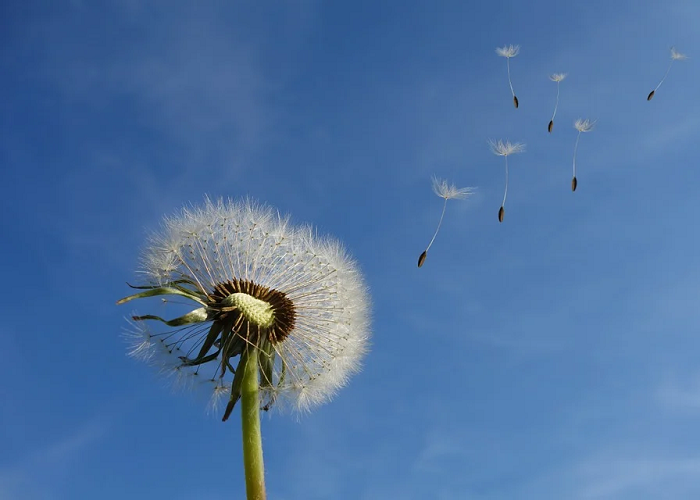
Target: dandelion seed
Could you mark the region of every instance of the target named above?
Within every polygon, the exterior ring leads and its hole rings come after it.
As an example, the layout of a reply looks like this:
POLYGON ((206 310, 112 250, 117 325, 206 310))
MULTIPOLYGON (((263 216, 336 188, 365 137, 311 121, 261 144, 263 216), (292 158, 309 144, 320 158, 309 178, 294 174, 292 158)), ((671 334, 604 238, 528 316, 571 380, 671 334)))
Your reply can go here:
POLYGON ((581 133, 584 132, 589 132, 594 129, 595 122, 588 119, 577 119, 574 124, 575 129, 579 131, 577 137, 575 144, 573 158, 573 176, 571 185, 572 191, 575 191, 577 187, 576 166, 576 159, 577 149, 581 133))
POLYGON ((512 95, 515 108, 519 108, 519 103, 518 99, 515 94, 512 83, 509 64, 510 58, 517 56, 519 54, 520 46, 518 45, 511 45, 502 47, 496 49, 496 52, 499 56, 507 58, 507 62, 508 80, 509 84, 512 95))
POLYGON ((672 66, 674 61, 679 60, 683 60, 687 59, 687 56, 676 51, 675 47, 671 47, 671 52, 670 56, 671 60, 665 74, 659 83, 648 95, 647 100, 650 101, 654 97, 655 93, 664 82, 668 75, 672 66))
POLYGON ((444 199, 442 213, 436 230, 429 244, 424 252, 419 256, 418 265, 419 269, 424 264, 428 251, 432 245, 440 229, 444 217, 447 200, 452 199, 464 199, 471 195, 475 192, 475 188, 468 187, 466 188, 458 188, 454 185, 449 183, 445 180, 439 179, 433 176, 432 184, 433 190, 436 195, 444 199))
POLYGON ((499 223, 503 221, 505 212, 505 208, 504 208, 506 200, 508 188, 508 164, 507 157, 512 154, 521 153, 525 151, 525 144, 521 143, 512 143, 508 141, 504 141, 500 140, 496 141, 491 140, 489 143, 491 150, 495 155, 505 157, 505 185, 504 196, 498 214, 499 223))
POLYGON ((550 80, 551 80, 557 83, 557 92, 555 105, 553 114, 551 119, 548 125, 548 132, 551 133, 553 128, 554 121, 557 111, 559 102, 560 90, 560 82, 566 78, 567 74, 565 73, 556 73, 549 76, 550 80))

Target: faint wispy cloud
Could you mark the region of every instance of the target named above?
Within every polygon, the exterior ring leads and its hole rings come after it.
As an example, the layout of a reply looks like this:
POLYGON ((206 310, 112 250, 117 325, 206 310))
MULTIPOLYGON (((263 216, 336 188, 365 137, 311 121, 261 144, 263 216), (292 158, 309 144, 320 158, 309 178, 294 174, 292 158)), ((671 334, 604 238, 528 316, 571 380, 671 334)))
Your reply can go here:
POLYGON ((21 498, 25 500, 45 500, 60 497, 56 491, 55 485, 66 472, 66 466, 99 439, 106 432, 107 424, 96 422, 89 422, 78 428, 71 434, 66 437, 35 450, 13 463, 0 468, 0 500, 15 500, 21 498))
POLYGON ((695 413, 700 412, 700 374, 696 373, 682 381, 674 380, 670 380, 663 383, 657 388, 656 394, 658 402, 663 408, 671 411, 683 413, 695 413))
POLYGON ((458 462, 464 463, 468 458, 467 447, 467 443, 453 432, 448 432, 444 430, 434 429, 426 435, 424 444, 422 450, 415 460, 414 464, 414 468, 417 473, 422 474, 429 472, 435 472, 443 469, 446 461, 451 463, 458 462))
MULTIPOLYGON (((100 51, 89 50, 77 40, 73 40, 65 24, 76 21, 77 16, 47 20, 45 28, 49 42, 57 35, 65 38, 61 44, 48 44, 51 48, 40 70, 45 78, 53 83, 72 106, 96 113, 119 106, 120 111, 111 115, 123 121, 135 135, 146 133, 151 139, 165 139, 165 144, 178 144, 178 150, 170 153, 181 163, 195 165, 201 175, 201 164, 205 163, 227 175, 239 165, 245 165, 247 157, 267 142, 278 119, 271 98, 282 84, 276 74, 262 67, 261 49, 257 42, 244 39, 236 28, 224 22, 221 13, 207 8, 188 10, 185 3, 174 2, 154 24, 152 11, 141 11, 125 5, 113 9, 114 24, 134 32, 126 44, 94 32, 99 41, 100 51)), ((171 176, 193 173, 171 164, 171 176)), ((75 36, 87 36, 82 30, 75 36)), ((122 127, 118 122, 110 126, 122 127)))
POLYGON ((595 457, 578 465, 576 472, 580 488, 577 498, 584 499, 623 498, 690 498, 695 496, 687 496, 691 492, 700 493, 700 457, 686 458, 668 458, 630 456, 595 457))

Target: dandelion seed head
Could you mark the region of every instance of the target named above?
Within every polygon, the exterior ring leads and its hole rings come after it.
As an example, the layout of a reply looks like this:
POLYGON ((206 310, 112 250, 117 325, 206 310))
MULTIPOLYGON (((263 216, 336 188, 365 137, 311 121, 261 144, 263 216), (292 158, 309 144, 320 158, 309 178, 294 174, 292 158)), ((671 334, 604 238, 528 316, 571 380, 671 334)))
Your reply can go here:
POLYGON ((514 57, 518 55, 520 50, 520 45, 507 45, 507 46, 496 48, 496 53, 500 56, 508 58, 514 57))
POLYGON ((446 200, 451 199, 464 199, 473 194, 476 189, 471 187, 459 188, 445 180, 433 176, 432 183, 433 192, 438 196, 446 200))
POLYGON ((675 47, 671 47, 670 52, 671 50, 671 59, 674 60, 684 60, 688 58, 685 54, 680 53, 676 51, 675 47))
POLYGON ((559 82, 563 81, 566 77, 568 73, 554 73, 549 76, 550 80, 554 81, 555 82, 559 82))
POLYGON ((509 141, 497 140, 499 141, 491 140, 490 139, 489 144, 491 150, 495 155, 502 156, 508 156, 517 153, 521 153, 525 151, 525 143, 512 143, 509 141))
POLYGON ((156 365, 180 384, 206 385, 212 392, 210 411, 231 391, 232 370, 237 362, 236 356, 244 349, 255 348, 272 361, 271 371, 264 376, 261 364, 261 406, 305 411, 332 398, 361 367, 361 362, 368 349, 370 333, 369 294, 358 266, 336 239, 319 236, 311 226, 293 226, 287 217, 268 207, 249 200, 224 202, 207 200, 203 206, 186 208, 177 216, 166 218, 161 231, 151 237, 141 262, 147 288, 162 290, 191 299, 203 314, 192 312, 151 331, 142 317, 136 317, 128 336, 131 356, 156 365))
POLYGON ((594 129, 596 121, 588 119, 582 119, 580 118, 575 121, 574 126, 579 132, 588 132, 594 129))

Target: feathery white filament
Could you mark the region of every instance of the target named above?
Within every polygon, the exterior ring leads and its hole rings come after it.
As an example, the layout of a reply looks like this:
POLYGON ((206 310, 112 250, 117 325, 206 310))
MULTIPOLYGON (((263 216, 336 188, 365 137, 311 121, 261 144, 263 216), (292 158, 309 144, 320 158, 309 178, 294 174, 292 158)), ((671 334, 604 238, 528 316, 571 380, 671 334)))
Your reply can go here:
MULTIPOLYGON (((318 236, 310 226, 291 227, 288 217, 281 216, 271 208, 247 200, 238 202, 207 201, 203 207, 182 210, 181 215, 166 219, 161 233, 152 237, 143 259, 143 272, 151 285, 163 286, 179 279, 190 279, 202 293, 211 293, 217 285, 234 279, 251 281, 258 285, 281 292, 293 303, 296 315, 294 327, 284 339, 273 346, 277 354, 273 370, 272 386, 261 388, 264 398, 301 411, 329 400, 361 366, 361 361, 368 348, 369 332, 369 304, 368 293, 359 269, 337 240, 318 236)), ((157 347, 165 370, 189 371, 212 383, 214 399, 218 399, 231 382, 220 378, 215 371, 222 363, 209 363, 196 366, 184 366, 179 356, 188 357, 200 349, 211 325, 211 321, 155 334, 142 332, 142 338, 133 339, 132 356, 154 360, 157 347)), ((272 319, 264 304, 236 297, 234 306, 246 308, 249 315, 257 314, 261 326, 265 327, 272 319)))
POLYGON ((432 184, 433 191, 437 196, 446 199, 463 199, 473 194, 475 189, 470 187, 462 188, 457 188, 454 184, 450 184, 445 180, 440 179, 436 177, 433 177, 432 184))

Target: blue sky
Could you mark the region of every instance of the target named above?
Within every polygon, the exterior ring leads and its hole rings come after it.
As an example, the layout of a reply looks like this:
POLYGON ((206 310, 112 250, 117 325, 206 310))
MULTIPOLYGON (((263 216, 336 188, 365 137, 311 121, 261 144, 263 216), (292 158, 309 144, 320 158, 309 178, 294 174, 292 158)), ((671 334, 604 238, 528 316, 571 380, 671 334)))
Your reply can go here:
POLYGON ((276 414, 262 420, 269 498, 301 499, 624 499, 697 498, 700 494, 700 311, 700 239, 697 232, 700 118, 697 97, 700 4, 694 1, 488 2, 249 2, 89 2, 69 2, 3 2, 0 8, 0 153, 4 289, 0 338, 6 356, 0 368, 0 499, 240 499, 244 491, 238 416, 224 424, 205 412, 207 394, 173 393, 151 368, 128 357, 120 334, 130 311, 114 306, 128 292, 147 233, 182 206, 211 198, 251 196, 341 239, 363 268, 373 297, 373 346, 362 371, 334 401, 301 418, 276 414), (432 174, 479 190, 472 199, 448 202, 444 224, 423 268, 415 266, 438 221, 442 202, 430 191, 432 174), (503 161, 488 150, 489 138, 526 142, 527 152, 513 156, 505 222, 496 221, 503 188, 503 161), (580 137, 577 192, 570 192, 573 121, 581 116, 598 120, 595 131, 580 137), (510 68, 520 108, 513 108, 503 59, 493 52, 505 43, 522 45, 510 68), (557 87, 547 75, 566 71, 554 133, 546 133, 557 87), (645 100, 667 68, 671 44, 691 58, 677 62, 652 101, 645 100))

